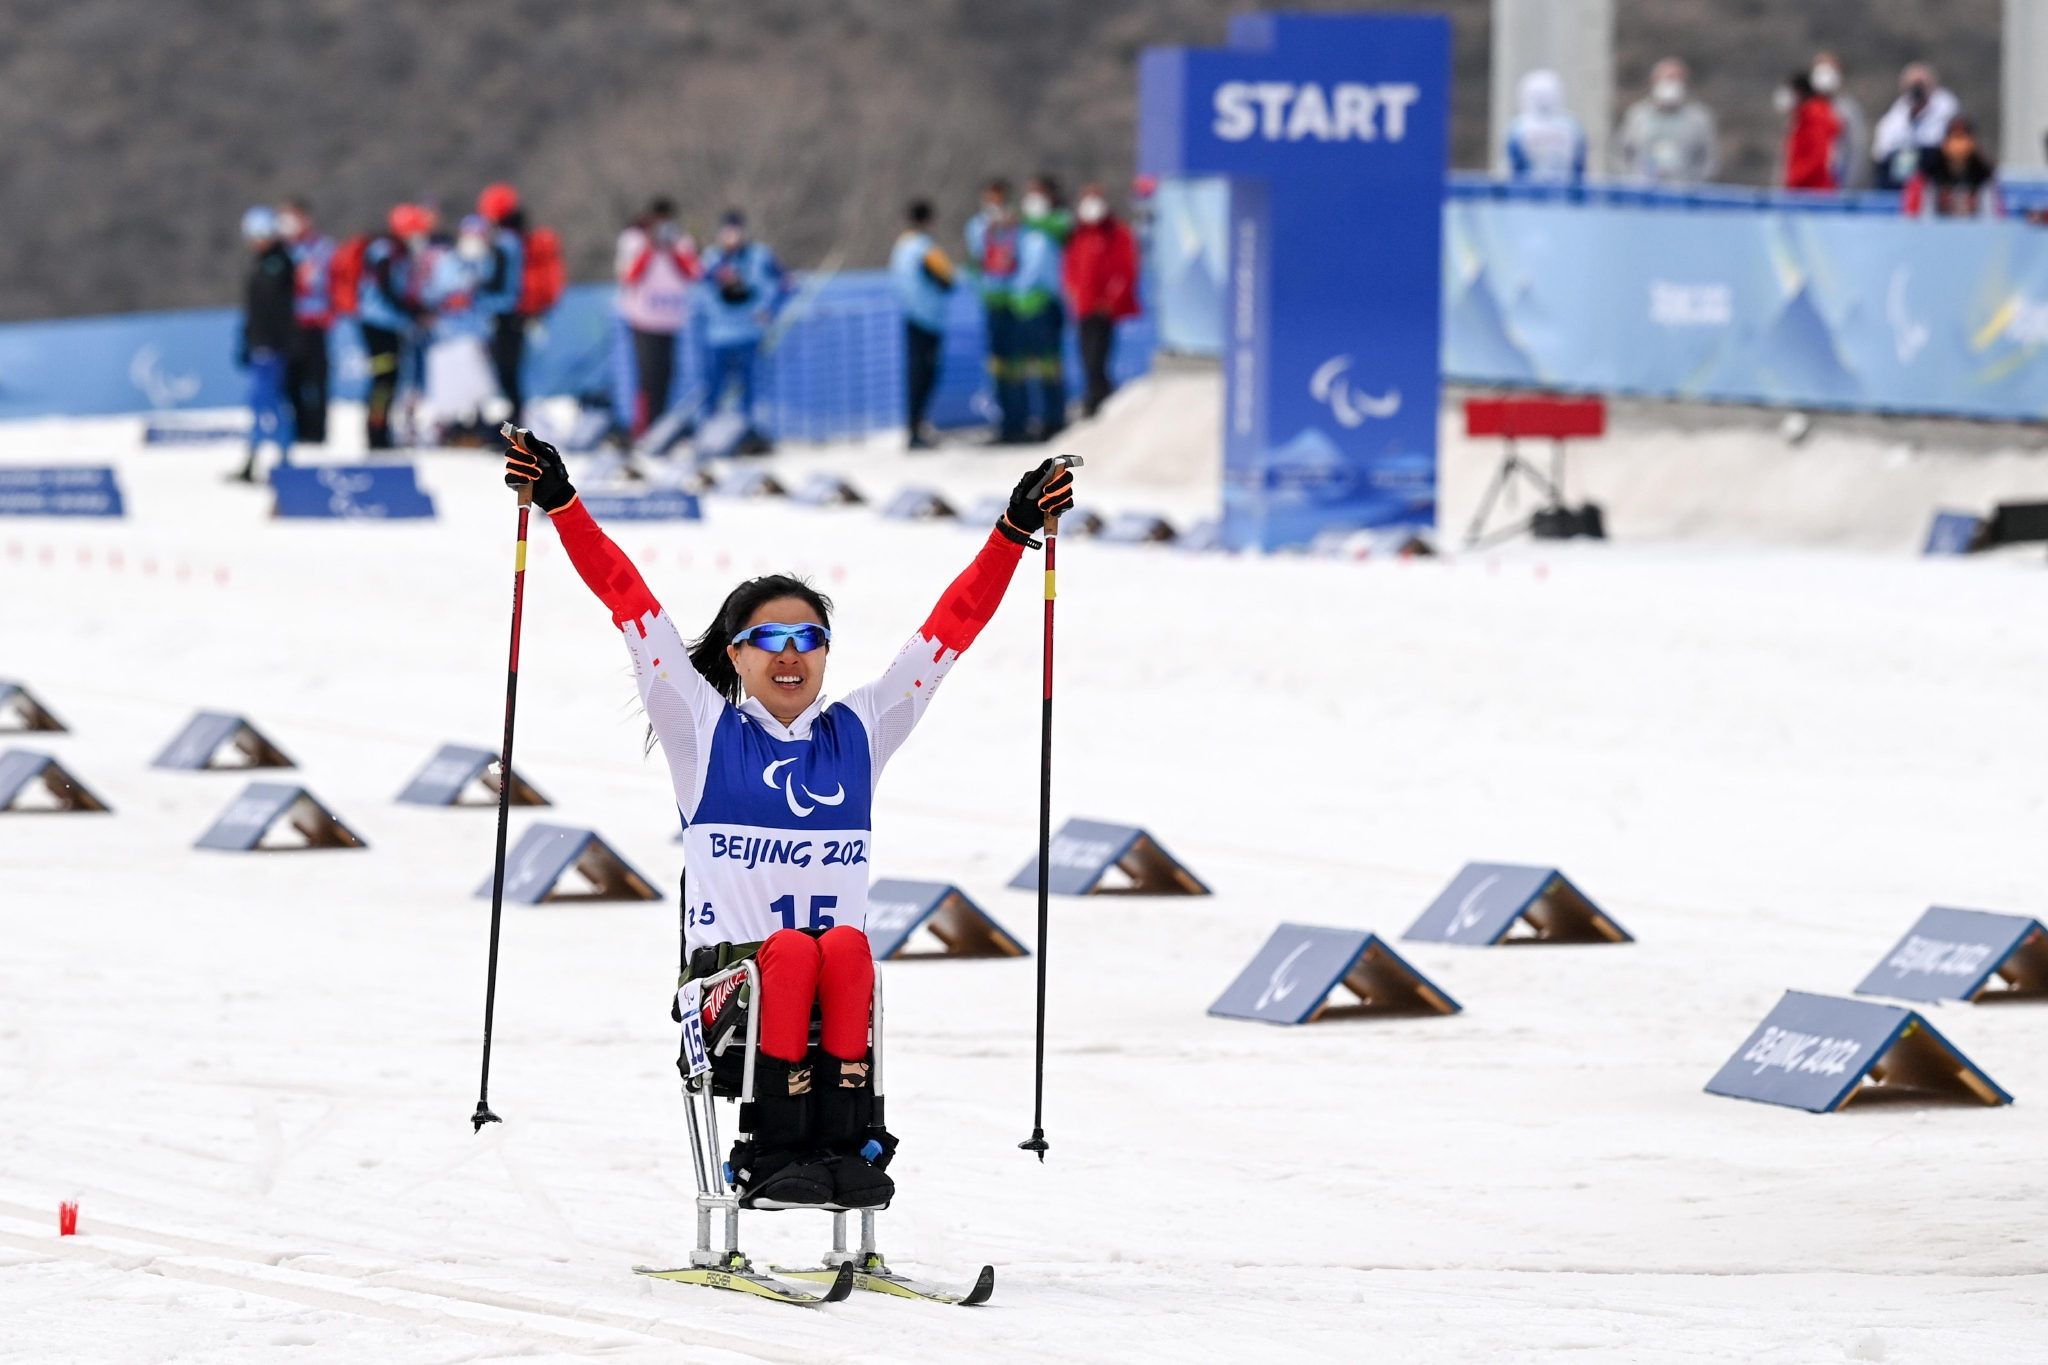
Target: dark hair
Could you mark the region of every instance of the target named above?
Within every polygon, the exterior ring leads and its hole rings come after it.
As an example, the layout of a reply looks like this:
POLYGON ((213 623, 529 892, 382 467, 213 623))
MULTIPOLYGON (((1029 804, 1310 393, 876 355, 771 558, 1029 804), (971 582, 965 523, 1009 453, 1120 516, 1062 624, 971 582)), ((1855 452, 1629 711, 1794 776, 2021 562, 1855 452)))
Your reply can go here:
POLYGON ((646 212, 647 216, 651 218, 673 217, 676 211, 676 206, 673 200, 665 196, 659 196, 650 200, 646 212))
POLYGON ((730 702, 737 703, 743 698, 740 680, 727 651, 734 635, 744 629, 749 618, 765 603, 784 597, 802 600, 816 612, 821 623, 829 629, 832 603, 805 580, 785 573, 752 578, 734 587, 705 632, 690 644, 690 661, 703 678, 730 702))
POLYGON ((1957 114, 1949 120, 1945 130, 1945 136, 1953 135, 1959 132, 1969 136, 1974 140, 1977 130, 1973 119, 1963 114, 1957 114))
POLYGON ((1815 97, 1817 93, 1812 84, 1809 72, 1805 69, 1793 72, 1787 81, 1796 101, 1801 102, 1815 97))
POLYGON ((907 209, 907 219, 912 225, 923 226, 930 224, 933 217, 933 208, 929 201, 921 198, 910 202, 907 209))
POLYGON ((986 182, 984 193, 997 193, 1007 197, 1011 190, 1010 182, 1006 178, 1000 177, 994 177, 986 182))

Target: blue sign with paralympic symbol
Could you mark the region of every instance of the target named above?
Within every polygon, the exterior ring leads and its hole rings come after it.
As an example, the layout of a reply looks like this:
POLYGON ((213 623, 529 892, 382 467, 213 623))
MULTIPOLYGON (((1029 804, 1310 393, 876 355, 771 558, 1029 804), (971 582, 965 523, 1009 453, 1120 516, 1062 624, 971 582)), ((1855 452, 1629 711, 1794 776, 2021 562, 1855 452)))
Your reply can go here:
POLYGON ((1304 545, 1325 529, 1434 523, 1439 370, 1441 220, 1449 116, 1450 24, 1440 16, 1257 14, 1233 19, 1228 49, 1147 49, 1140 62, 1139 171, 1163 177, 1229 177, 1229 271, 1224 336, 1224 540, 1234 548, 1304 545))
POLYGON ((1325 1014, 1329 996, 1341 982, 1362 1002, 1344 1012, 1456 1014, 1461 1007, 1371 932, 1285 923, 1279 925, 1262 949, 1208 1010, 1209 1015, 1287 1025, 1306 1024, 1325 1014))
POLYGON ((281 465, 274 468, 269 478, 276 496, 276 516, 285 517, 360 519, 432 518, 436 513, 431 497, 417 486, 414 468, 410 464, 313 465, 281 465))

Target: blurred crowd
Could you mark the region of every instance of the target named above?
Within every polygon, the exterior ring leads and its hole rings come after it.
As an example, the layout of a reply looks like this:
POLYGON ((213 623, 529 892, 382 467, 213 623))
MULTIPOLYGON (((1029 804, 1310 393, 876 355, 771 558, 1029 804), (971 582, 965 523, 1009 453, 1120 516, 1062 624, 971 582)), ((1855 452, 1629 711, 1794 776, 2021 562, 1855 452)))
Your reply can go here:
MULTIPOLYGON (((1824 50, 1777 87, 1773 101, 1785 127, 1774 183, 1788 189, 1827 191, 1871 189, 1902 192, 1902 210, 1910 215, 1951 216, 1996 215, 2001 212, 1993 164, 1978 141, 1976 126, 1927 62, 1908 63, 1899 74, 1897 97, 1872 127, 1861 106, 1844 88, 1844 69, 1837 55, 1824 50)), ((1719 166, 1718 137, 1714 113, 1690 92, 1687 64, 1675 56, 1654 64, 1647 94, 1627 108, 1613 141, 1611 172, 1625 182, 1677 187, 1711 182, 1719 166)), ((1583 127, 1567 107, 1563 83, 1555 71, 1534 69, 1520 78, 1517 113, 1507 129, 1505 151, 1511 174, 1519 179, 1575 184, 1587 174, 1587 141, 1583 127)))
POLYGON ((550 228, 529 226, 516 188, 500 183, 484 188, 472 212, 447 233, 434 204, 401 203, 390 210, 382 230, 339 241, 321 231, 303 198, 246 210, 240 232, 250 251, 240 358, 250 375, 252 426, 248 461, 237 477, 253 481, 260 446, 273 443, 284 461, 294 443, 327 441, 331 327, 341 317, 355 319, 367 358, 366 443, 373 451, 404 442, 477 443, 499 422, 518 415, 523 402, 521 375, 529 329, 557 303, 566 281, 559 238, 550 228))
MULTIPOLYGON (((521 374, 530 332, 561 297, 566 281, 561 241, 551 229, 530 225, 515 187, 490 184, 449 232, 432 202, 394 205, 380 230, 339 240, 321 230, 303 198, 247 209, 240 230, 250 253, 240 359, 249 373, 253 419, 248 459, 237 478, 254 481, 260 447, 273 444, 285 461, 294 443, 327 441, 331 329, 340 318, 355 320, 368 365, 364 439, 372 451, 404 444, 478 445, 505 419, 519 420, 524 402, 521 374)), ((1096 183, 1086 186, 1070 208, 1055 177, 1039 174, 1015 197, 1007 180, 991 179, 962 231, 959 261, 939 244, 934 208, 924 199, 911 204, 887 267, 904 317, 906 427, 913 450, 935 444, 929 412, 944 364, 944 336, 956 299, 985 324, 995 443, 1050 440, 1071 417, 1063 354, 1070 325, 1083 363, 1079 412, 1092 417, 1111 393, 1116 323, 1139 312, 1137 240, 1096 183)), ((693 436, 699 449, 744 456, 773 449, 756 401, 760 368, 831 271, 819 271, 798 291, 773 249, 753 236, 742 210, 728 209, 704 244, 680 223, 674 201, 657 197, 620 232, 615 253, 616 310, 630 341, 632 410, 614 415, 617 440, 662 450, 693 436), (687 333, 702 347, 701 383, 678 395, 678 340, 687 333)))

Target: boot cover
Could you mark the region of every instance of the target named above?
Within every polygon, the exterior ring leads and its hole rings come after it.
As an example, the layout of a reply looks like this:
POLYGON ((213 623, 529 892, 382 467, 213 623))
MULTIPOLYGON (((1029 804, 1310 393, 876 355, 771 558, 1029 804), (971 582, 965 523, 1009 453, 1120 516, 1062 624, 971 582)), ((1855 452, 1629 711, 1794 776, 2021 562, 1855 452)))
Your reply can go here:
POLYGON ((820 1164, 831 1177, 833 1205, 840 1208, 883 1208, 893 1199, 894 1183, 883 1171, 898 1143, 879 1126, 868 1061, 844 1061, 813 1051, 813 1075, 823 1081, 815 1095, 817 1142, 825 1154, 820 1164))
POLYGON ((760 1055, 756 1057, 755 1100, 743 1107, 742 1124, 749 1137, 735 1144, 728 1160, 728 1177, 740 1192, 740 1205, 750 1208, 777 1208, 819 1206, 829 1202, 832 1194, 832 1176, 807 1158, 815 1146, 814 1100, 810 1067, 760 1055))

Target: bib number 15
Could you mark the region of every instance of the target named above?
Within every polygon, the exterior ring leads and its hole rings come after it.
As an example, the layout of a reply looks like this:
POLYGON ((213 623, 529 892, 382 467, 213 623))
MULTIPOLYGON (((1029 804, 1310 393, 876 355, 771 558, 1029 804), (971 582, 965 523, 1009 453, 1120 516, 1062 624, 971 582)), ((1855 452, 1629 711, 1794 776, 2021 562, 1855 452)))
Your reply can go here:
POLYGON ((835 918, 825 912, 836 908, 838 898, 834 895, 812 895, 809 899, 809 923, 801 926, 797 923, 798 912, 797 899, 793 894, 783 896, 771 902, 769 909, 781 918, 783 929, 807 928, 815 930, 832 928, 835 924, 835 918))

